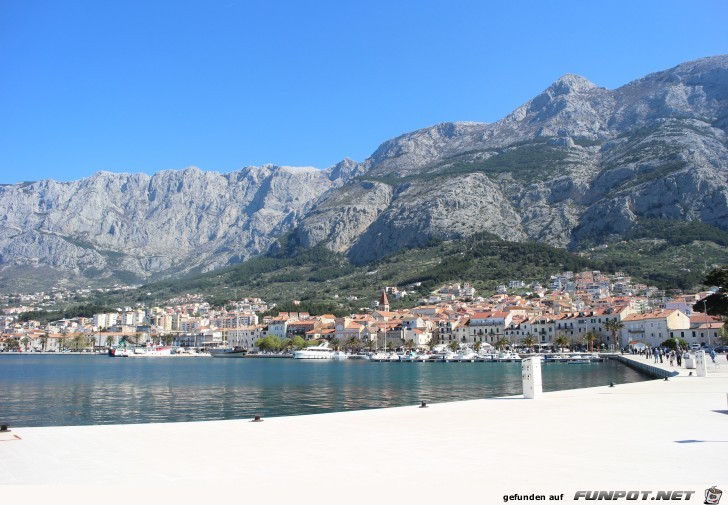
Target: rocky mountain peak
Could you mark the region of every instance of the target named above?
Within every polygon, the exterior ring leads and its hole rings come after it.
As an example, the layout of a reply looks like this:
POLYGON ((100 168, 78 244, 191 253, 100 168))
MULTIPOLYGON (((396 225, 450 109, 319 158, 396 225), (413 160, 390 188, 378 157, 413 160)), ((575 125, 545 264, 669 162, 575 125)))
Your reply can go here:
POLYGON ((408 133, 384 142, 364 163, 346 159, 324 170, 266 165, 223 174, 190 168, 151 175, 99 173, 84 180, 64 183, 49 180, 0 187, 0 286, 32 278, 52 283, 48 273, 81 281, 145 280, 220 267, 261 254, 283 233, 294 231, 299 243, 309 247, 320 244, 363 262, 436 238, 457 240, 483 230, 510 241, 530 240, 578 248, 588 240, 623 235, 644 218, 696 221, 728 231, 728 55, 690 62, 647 76, 615 90, 606 90, 577 75, 567 74, 497 123, 447 122, 408 133))
POLYGON ((581 76, 573 74, 565 74, 553 83, 545 92, 549 94, 553 97, 563 95, 575 94, 580 93, 585 93, 599 87, 587 79, 581 76))

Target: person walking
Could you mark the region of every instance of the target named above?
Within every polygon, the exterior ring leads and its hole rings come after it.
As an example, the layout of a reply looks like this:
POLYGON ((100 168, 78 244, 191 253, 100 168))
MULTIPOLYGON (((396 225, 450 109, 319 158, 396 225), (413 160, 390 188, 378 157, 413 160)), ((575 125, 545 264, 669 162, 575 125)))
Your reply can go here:
POLYGON ((654 363, 658 363, 659 355, 658 349, 653 347, 652 352, 654 360, 654 363))
POLYGON ((664 351, 662 348, 658 348, 659 357, 659 361, 661 364, 664 363, 664 351))
POLYGON ((675 354, 675 350, 671 350, 668 355, 669 359, 669 364, 671 367, 674 366, 675 354))
POLYGON ((676 353, 676 358, 677 366, 680 367, 681 367, 682 363, 682 349, 679 347, 678 346, 676 353))

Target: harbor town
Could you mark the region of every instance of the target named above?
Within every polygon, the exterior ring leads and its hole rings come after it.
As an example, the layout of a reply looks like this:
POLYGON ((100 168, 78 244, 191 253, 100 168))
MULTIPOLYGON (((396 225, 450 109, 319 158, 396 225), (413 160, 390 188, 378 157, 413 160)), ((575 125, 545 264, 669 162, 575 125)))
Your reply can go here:
POLYGON ((327 342, 333 347, 351 351, 398 350, 430 350, 436 346, 443 348, 550 350, 570 348, 594 351, 638 350, 661 346, 667 339, 674 339, 690 349, 719 347, 725 331, 721 317, 707 314, 700 302, 719 288, 693 293, 667 292, 633 281, 621 272, 610 276, 596 270, 552 276, 544 285, 514 280, 489 294, 477 293, 469 283, 445 285, 421 299, 411 308, 392 310, 390 302, 412 297, 406 287, 384 286, 379 298, 361 307, 359 312, 343 317, 326 314, 313 315, 303 311, 275 311, 275 305, 256 298, 235 299, 224 307, 214 307, 195 294, 172 300, 163 306, 125 306, 109 312, 42 323, 33 319, 33 312, 45 310, 78 293, 45 293, 5 296, 0 321, 0 352, 103 352, 127 341, 138 346, 164 345, 176 349, 202 353, 227 348, 237 348, 253 351, 288 350, 327 342))

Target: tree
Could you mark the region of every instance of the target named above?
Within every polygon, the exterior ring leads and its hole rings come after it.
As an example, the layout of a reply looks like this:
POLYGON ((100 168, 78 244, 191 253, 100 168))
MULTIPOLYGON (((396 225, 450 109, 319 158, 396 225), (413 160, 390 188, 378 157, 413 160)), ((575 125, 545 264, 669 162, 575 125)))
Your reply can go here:
POLYGON ((411 351, 414 347, 414 340, 412 339, 408 339, 405 344, 405 348, 411 351))
POLYGON ((29 342, 30 344, 30 338, 26 336, 23 336, 20 341, 20 342, 27 353, 29 342))
POLYGON ((714 286, 718 287, 718 292, 714 293, 699 301, 693 306, 693 310, 699 312, 706 312, 707 314, 716 315, 728 316, 728 265, 714 269, 707 274, 703 283, 707 286, 714 286))
POLYGON ((495 343, 495 345, 498 350, 502 350, 507 346, 510 344, 509 340, 503 336, 500 336, 495 343))
POLYGON ((479 352, 482 346, 482 343, 479 341, 475 341, 477 342, 474 342, 473 348, 475 352, 479 352))
POLYGON ((47 332, 43 334, 39 339, 41 346, 41 351, 45 351, 48 340, 49 337, 47 332))
POLYGON ((330 342, 331 346, 336 350, 338 350, 340 345, 340 340, 337 338, 335 337, 330 340, 330 342))
POLYGON ((290 350, 293 346, 293 342, 291 338, 283 338, 281 342, 281 349, 286 350, 290 350))
POLYGON ((299 335, 295 335, 291 340, 291 344, 293 348, 297 349, 301 349, 305 347, 306 345, 306 341, 299 335))
POLYGON ((724 346, 728 344, 728 324, 725 324, 721 329, 718 338, 724 346))
POLYGON ((679 347, 683 349, 688 349, 688 344, 684 339, 677 337, 679 338, 672 338, 668 339, 661 344, 662 347, 667 347, 671 349, 677 349, 679 345, 679 347))
POLYGON ((567 348, 569 345, 569 339, 564 334, 560 334, 556 336, 556 337, 553 341, 553 342, 559 349, 563 348, 567 348))
POLYGON ((584 333, 583 339, 586 344, 587 344, 588 348, 588 349, 591 353, 593 350, 594 342, 598 339, 598 335, 594 332, 590 331, 585 334, 584 333))
POLYGON ((262 351, 276 351, 281 349, 281 338, 275 335, 269 335, 259 339, 255 342, 255 346, 259 348, 262 351))
POLYGON ((528 348, 532 348, 538 343, 536 338, 532 335, 530 333, 524 337, 522 341, 523 345, 528 348))
POLYGON ((80 351, 85 339, 84 339, 83 335, 77 334, 73 337, 72 336, 72 341, 74 349, 78 352, 80 351))
POLYGON ((715 286, 719 287, 721 291, 728 291, 728 264, 714 269, 706 275, 704 282, 705 285, 710 286, 715 286))
POLYGON ((615 351, 619 351, 622 347, 621 342, 618 341, 616 337, 617 333, 621 331, 624 327, 624 324, 620 320, 615 318, 607 321, 604 326, 606 330, 610 332, 612 340, 612 344, 615 345, 615 351))
POLYGON ((345 346, 348 348, 356 351, 360 349, 361 345, 361 341, 356 336, 352 336, 346 341, 345 346))
POLYGON ((448 344, 448 348, 452 351, 455 352, 458 350, 459 350, 460 345, 458 341, 456 340, 455 340, 448 344))

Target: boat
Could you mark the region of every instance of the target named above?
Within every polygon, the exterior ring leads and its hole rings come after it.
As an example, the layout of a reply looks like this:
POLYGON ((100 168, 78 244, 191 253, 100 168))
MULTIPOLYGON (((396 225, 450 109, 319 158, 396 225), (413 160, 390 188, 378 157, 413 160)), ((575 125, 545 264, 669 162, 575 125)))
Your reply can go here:
POLYGON ((521 361, 521 357, 517 353, 508 351, 506 352, 499 352, 498 357, 497 356, 496 361, 500 362, 504 362, 521 361))
POLYGON ((399 360, 403 362, 412 362, 417 361, 419 355, 416 351, 412 350, 411 350, 402 355, 399 356, 399 360))
POLYGON ((367 354, 359 353, 355 354, 348 355, 348 359, 357 360, 370 360, 371 356, 367 354))
POLYGON ((590 364, 591 362, 589 355, 572 354, 567 357, 566 362, 568 364, 590 364))
POLYGON ((236 346, 236 347, 225 349, 211 349, 209 354, 213 357, 222 358, 243 358, 248 354, 248 350, 244 348, 236 346))
POLYGON ((451 362, 456 361, 456 357, 457 355, 455 352, 449 351, 443 355, 443 361, 447 362, 451 362))
POLYGON ((332 355, 331 359, 336 360, 344 360, 349 359, 349 355, 343 351, 335 351, 332 355))
POLYGON ((468 348, 461 349, 454 357, 452 361, 463 362, 475 362, 478 357, 478 354, 472 350, 468 348))
POLYGON ((152 357, 171 356, 173 348, 170 346, 125 346, 121 345, 109 350, 109 356, 116 357, 152 357))
POLYGON ((293 356, 294 359, 333 359, 334 349, 330 348, 328 342, 326 340, 318 345, 294 351, 293 356))

